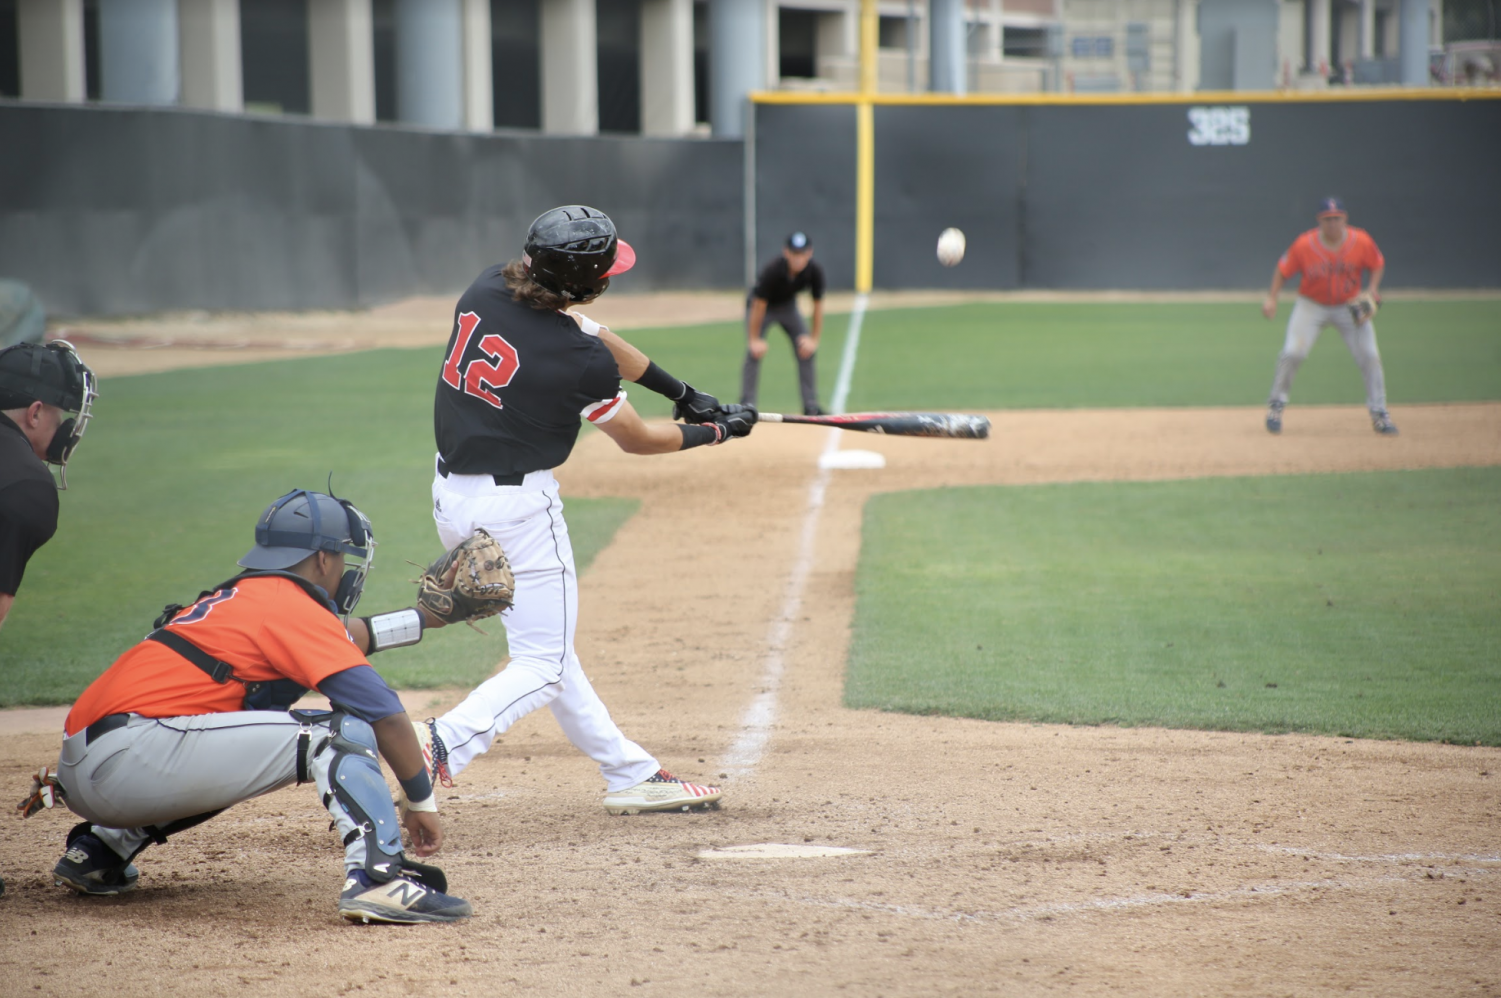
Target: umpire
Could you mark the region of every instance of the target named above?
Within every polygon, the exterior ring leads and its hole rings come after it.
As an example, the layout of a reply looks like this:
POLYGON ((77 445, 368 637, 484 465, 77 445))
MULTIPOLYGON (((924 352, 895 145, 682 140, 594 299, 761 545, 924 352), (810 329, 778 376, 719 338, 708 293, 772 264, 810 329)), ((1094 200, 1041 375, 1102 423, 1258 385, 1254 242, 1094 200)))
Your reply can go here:
POLYGON ((781 254, 763 268, 748 297, 746 326, 748 342, 742 377, 741 404, 754 406, 757 401, 761 361, 768 349, 764 331, 773 322, 779 324, 792 341, 798 363, 800 392, 805 415, 824 415, 818 402, 816 374, 816 353, 822 329, 825 276, 822 267, 814 261, 811 241, 804 232, 793 232, 787 239, 781 254), (797 308, 796 295, 806 288, 813 297, 812 330, 810 334, 797 308))
POLYGON ((10 611, 30 557, 55 534, 59 509, 58 490, 66 487, 65 467, 86 428, 97 393, 95 377, 70 344, 60 340, 47 345, 21 344, 0 351, 0 627, 10 611), (47 464, 59 466, 61 478, 55 483, 47 464))

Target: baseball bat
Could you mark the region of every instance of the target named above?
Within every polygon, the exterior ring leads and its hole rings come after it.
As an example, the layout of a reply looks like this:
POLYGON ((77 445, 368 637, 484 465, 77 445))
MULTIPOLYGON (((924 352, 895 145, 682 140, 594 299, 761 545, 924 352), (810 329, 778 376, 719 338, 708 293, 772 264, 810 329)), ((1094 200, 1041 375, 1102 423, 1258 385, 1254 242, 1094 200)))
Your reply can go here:
POLYGON ((775 423, 801 423, 836 427, 841 429, 892 435, 978 439, 985 439, 989 437, 990 422, 986 416, 956 413, 912 412, 869 412, 832 415, 810 416, 761 412, 758 417, 760 422, 775 423))

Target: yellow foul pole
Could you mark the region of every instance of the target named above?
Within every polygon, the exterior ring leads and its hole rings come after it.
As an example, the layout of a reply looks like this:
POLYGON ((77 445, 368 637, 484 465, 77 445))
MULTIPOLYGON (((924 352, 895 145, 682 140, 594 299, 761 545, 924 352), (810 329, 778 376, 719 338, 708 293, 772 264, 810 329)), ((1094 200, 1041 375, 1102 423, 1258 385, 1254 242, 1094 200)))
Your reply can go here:
POLYGON ((859 293, 870 293, 873 282, 874 186, 874 133, 872 100, 877 90, 877 61, 879 26, 876 0, 861 0, 860 25, 860 99, 857 105, 857 141, 855 290, 859 293))

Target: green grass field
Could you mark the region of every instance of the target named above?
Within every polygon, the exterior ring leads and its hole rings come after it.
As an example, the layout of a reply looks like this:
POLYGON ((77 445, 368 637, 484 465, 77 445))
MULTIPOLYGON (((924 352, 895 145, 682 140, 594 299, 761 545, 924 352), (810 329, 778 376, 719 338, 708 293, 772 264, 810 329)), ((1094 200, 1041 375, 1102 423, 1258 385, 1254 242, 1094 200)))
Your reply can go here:
POLYGON ((849 706, 994 719, 1320 733, 1501 745, 1501 468, 1432 471, 934 490, 877 496, 867 505, 846 701, 849 706))
MULTIPOLYGON (((379 352, 111 379, 104 383, 96 418, 70 469, 58 534, 32 561, 15 608, 0 634, 0 705, 68 702, 118 655, 147 632, 164 603, 187 601, 238 571, 233 563, 253 544, 253 524, 265 504, 294 487, 324 489, 331 470, 335 492, 352 499, 371 517, 379 547, 360 610, 367 612, 412 604, 417 570, 406 561, 425 563, 441 551, 431 519, 429 489, 432 475, 431 392, 439 351, 379 352)), ((504 631, 492 621, 485 636, 464 626, 445 631, 418 646, 382 654, 373 662, 393 684, 409 687, 477 684, 505 654, 504 631)), ((629 500, 568 500, 566 513, 581 569, 636 508, 629 500)))
MULTIPOLYGON (((408 604, 415 568, 438 551, 428 509, 431 468, 431 392, 440 352, 435 349, 385 351, 105 380, 95 422, 72 467, 58 536, 32 560, 18 604, 0 634, 0 705, 66 702, 146 630, 163 603, 182 601, 228 576, 252 540, 251 524, 267 501, 294 487, 322 488, 331 470, 335 491, 354 499, 372 516, 381 546, 362 610, 408 604)), ((1287 313, 1268 324, 1248 305, 1044 305, 1002 304, 870 313, 848 408, 983 409, 1024 406, 1255 404, 1264 397, 1287 313)), ((1393 403, 1501 397, 1501 302, 1397 302, 1383 310, 1378 322, 1393 403)), ((738 390, 742 338, 737 323, 632 332, 628 337, 674 373, 730 400, 738 390)), ((376 658, 376 665, 397 686, 472 685, 505 653, 501 628, 491 625, 489 638, 463 628, 376 658)), ((1294 403, 1359 402, 1360 380, 1337 335, 1326 333, 1295 385, 1294 403)), ((581 568, 633 511, 627 501, 572 500, 566 510, 581 568)), ((762 404, 768 410, 795 410, 795 369, 785 337, 773 331, 773 348, 763 368, 762 404)), ((846 316, 830 316, 820 356, 822 398, 829 400, 846 331, 846 316)), ((634 387, 630 398, 646 416, 666 416, 666 400, 634 387)))
MULTIPOLYGON (((1265 404, 1291 305, 1287 295, 1275 321, 1263 320, 1255 304, 978 304, 950 308, 872 312, 866 317, 848 410, 986 409, 1044 407, 1204 406, 1265 404)), ((1501 399, 1501 301, 1397 301, 1382 308, 1376 322, 1391 403, 1501 399)), ((1292 404, 1364 402, 1362 380, 1338 332, 1327 328, 1295 381, 1292 404)))

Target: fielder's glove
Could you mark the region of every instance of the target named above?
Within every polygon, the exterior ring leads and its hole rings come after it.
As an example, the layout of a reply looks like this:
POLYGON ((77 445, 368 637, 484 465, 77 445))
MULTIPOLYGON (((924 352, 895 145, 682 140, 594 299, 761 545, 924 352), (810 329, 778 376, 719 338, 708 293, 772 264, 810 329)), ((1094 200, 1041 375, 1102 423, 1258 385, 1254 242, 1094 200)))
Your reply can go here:
POLYGON ((684 382, 685 395, 674 403, 672 415, 675 420, 681 420, 688 423, 699 424, 713 421, 717 411, 721 408, 721 404, 717 398, 705 392, 701 392, 684 382))
POLYGON ((482 528, 430 564, 419 581, 418 607, 433 618, 446 624, 480 619, 498 614, 513 604, 515 580, 505 554, 499 543, 482 528))
POLYGON ((721 443, 730 438, 748 436, 758 418, 757 410, 752 406, 731 404, 719 406, 711 421, 707 424, 714 428, 718 438, 714 443, 721 443))
POLYGON ((1368 292, 1363 292, 1349 302, 1347 307, 1352 318, 1357 325, 1363 324, 1373 318, 1378 309, 1378 300, 1368 292))

